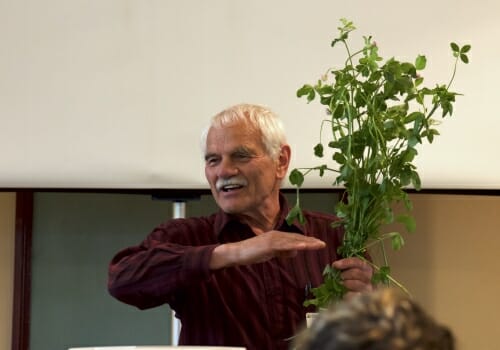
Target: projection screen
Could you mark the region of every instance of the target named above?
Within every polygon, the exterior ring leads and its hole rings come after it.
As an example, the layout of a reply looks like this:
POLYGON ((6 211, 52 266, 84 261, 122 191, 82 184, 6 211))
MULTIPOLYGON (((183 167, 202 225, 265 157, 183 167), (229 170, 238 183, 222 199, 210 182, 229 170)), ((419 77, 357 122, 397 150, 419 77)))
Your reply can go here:
MULTIPOLYGON (((319 137, 319 124, 324 115, 324 109, 295 96, 296 90, 305 83, 314 83, 327 68, 344 63, 344 51, 330 48, 330 41, 336 36, 340 18, 352 19, 358 29, 352 34, 353 45, 362 45, 362 35, 372 35, 378 43, 381 56, 413 61, 419 53, 428 56, 424 82, 431 87, 450 80, 453 61, 448 43, 471 44, 470 65, 459 65, 453 90, 464 94, 457 98, 454 115, 438 127, 441 134, 432 145, 420 147, 416 162, 424 188, 477 189, 500 189, 500 165, 498 159, 500 121, 497 108, 500 47, 492 39, 500 37, 499 4, 493 1, 424 0, 417 3, 398 0, 377 1, 205 0, 159 0, 68 0, 24 1, 0 0, 0 188, 206 189, 199 135, 211 116, 228 106, 242 102, 267 105, 283 118, 293 152, 291 167, 306 167, 317 164, 312 149, 319 137)), ((304 188, 328 188, 334 178, 307 177, 304 188)))

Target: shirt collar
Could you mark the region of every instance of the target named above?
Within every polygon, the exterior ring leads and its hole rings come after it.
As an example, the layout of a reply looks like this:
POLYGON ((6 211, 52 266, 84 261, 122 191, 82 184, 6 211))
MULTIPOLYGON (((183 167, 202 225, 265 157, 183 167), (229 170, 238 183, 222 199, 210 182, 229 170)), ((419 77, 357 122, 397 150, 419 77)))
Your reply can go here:
MULTIPOLYGON (((285 196, 280 192, 279 197, 280 207, 279 218, 275 227, 275 229, 284 231, 288 231, 304 233, 306 228, 301 224, 295 221, 289 226, 286 221, 286 217, 289 211, 289 205, 287 200, 285 196)), ((239 222, 237 218, 233 215, 227 213, 219 209, 219 211, 216 215, 214 226, 214 233, 218 236, 224 231, 227 226, 231 223, 239 222)))

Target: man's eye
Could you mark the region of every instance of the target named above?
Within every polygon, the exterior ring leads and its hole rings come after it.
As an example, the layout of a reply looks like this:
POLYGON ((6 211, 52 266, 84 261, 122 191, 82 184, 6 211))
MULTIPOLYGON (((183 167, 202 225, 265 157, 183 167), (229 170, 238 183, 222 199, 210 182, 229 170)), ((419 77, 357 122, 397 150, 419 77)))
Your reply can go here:
POLYGON ((251 158, 252 157, 251 154, 247 153, 237 153, 233 156, 237 159, 242 160, 246 160, 251 158))
POLYGON ((213 157, 209 157, 211 158, 208 158, 205 160, 207 165, 213 165, 217 164, 218 158, 213 157))

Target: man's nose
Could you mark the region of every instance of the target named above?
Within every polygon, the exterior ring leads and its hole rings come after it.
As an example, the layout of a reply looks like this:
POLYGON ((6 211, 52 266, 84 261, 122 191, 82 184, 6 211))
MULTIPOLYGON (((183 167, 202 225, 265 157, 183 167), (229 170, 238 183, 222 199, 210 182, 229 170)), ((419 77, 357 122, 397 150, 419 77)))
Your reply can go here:
POLYGON ((225 178, 232 177, 230 176, 235 176, 238 172, 238 170, 235 164, 228 158, 223 158, 220 163, 218 169, 218 174, 217 172, 218 177, 225 178))

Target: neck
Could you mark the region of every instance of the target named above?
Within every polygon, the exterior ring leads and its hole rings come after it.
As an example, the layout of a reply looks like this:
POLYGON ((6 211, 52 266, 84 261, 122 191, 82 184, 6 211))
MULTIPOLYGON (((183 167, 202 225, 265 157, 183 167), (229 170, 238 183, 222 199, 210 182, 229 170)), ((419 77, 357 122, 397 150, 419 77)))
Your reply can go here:
POLYGON ((276 225, 279 218, 280 208, 279 198, 269 204, 265 205, 256 212, 254 213, 242 214, 239 219, 244 223, 250 226, 253 232, 257 235, 274 229, 276 225))

